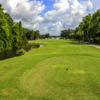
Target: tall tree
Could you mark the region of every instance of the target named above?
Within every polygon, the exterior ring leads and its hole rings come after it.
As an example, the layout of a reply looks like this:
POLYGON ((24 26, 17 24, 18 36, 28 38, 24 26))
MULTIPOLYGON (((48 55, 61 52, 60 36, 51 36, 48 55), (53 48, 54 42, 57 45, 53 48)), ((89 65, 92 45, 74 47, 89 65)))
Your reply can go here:
POLYGON ((90 43, 91 35, 90 29, 91 21, 92 17, 91 14, 89 14, 85 17, 84 17, 82 22, 83 24, 83 29, 82 29, 84 33, 84 37, 87 41, 88 39, 90 43))
POLYGON ((96 10, 98 11, 94 13, 92 19, 93 26, 95 34, 94 37, 99 37, 99 44, 100 42, 100 9, 98 10, 96 10))
POLYGON ((36 30, 34 35, 34 39, 38 39, 40 36, 39 30, 36 30))
POLYGON ((67 38, 68 34, 67 35, 67 30, 62 30, 60 34, 60 35, 63 39, 67 38))
POLYGON ((50 38, 50 34, 48 33, 46 33, 45 36, 45 38, 50 38))
POLYGON ((5 15, 2 8, 2 5, 0 3, 0 51, 4 49, 10 48, 11 46, 11 44, 9 40, 10 40, 10 36, 9 27, 7 21, 7 19, 5 19, 5 15))
POLYGON ((21 21, 20 22, 15 24, 12 28, 13 38, 13 42, 14 48, 18 48, 18 49, 22 48, 27 44, 27 40, 24 33, 23 34, 23 30, 22 26, 21 21))
POLYGON ((2 51, 6 49, 17 48, 22 48, 27 44, 27 40, 25 34, 24 35, 22 25, 21 21, 18 23, 14 23, 13 19, 11 17, 8 13, 4 13, 1 3, 0 5, 0 51, 2 51))

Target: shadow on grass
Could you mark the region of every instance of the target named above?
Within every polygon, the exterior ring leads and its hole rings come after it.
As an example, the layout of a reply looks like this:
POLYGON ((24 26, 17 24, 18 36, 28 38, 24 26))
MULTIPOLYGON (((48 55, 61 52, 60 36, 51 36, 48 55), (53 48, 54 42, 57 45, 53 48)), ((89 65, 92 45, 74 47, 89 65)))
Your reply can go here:
POLYGON ((69 42, 65 42, 69 44, 81 45, 86 45, 86 44, 81 42, 80 44, 78 41, 73 41, 75 40, 69 42))

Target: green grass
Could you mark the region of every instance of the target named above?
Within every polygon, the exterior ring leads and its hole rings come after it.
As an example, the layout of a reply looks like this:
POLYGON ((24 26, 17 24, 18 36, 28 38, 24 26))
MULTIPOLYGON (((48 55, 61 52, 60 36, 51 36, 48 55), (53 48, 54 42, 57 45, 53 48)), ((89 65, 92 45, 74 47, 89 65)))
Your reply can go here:
POLYGON ((95 48, 88 45, 80 44, 77 43, 79 42, 67 40, 37 40, 35 41, 31 41, 29 42, 40 43, 45 44, 45 46, 40 48, 35 49, 25 54, 24 56, 16 57, 0 61, 0 100, 100 100, 100 49, 95 48), (66 68, 68 68, 68 71, 66 71, 66 68))

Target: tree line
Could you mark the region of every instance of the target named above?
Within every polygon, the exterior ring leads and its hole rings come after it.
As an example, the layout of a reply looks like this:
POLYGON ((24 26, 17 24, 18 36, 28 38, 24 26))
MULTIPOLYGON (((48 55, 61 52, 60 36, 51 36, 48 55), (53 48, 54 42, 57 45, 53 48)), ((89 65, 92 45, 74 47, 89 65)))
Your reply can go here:
POLYGON ((1 51, 13 48, 19 48, 17 49, 24 47, 28 42, 24 33, 23 32, 22 25, 21 21, 17 23, 14 23, 13 19, 11 17, 8 13, 4 13, 1 3, 0 5, 0 51, 1 51))
POLYGON ((40 38, 41 39, 51 38, 50 34, 48 33, 41 35, 40 38))
POLYGON ((60 36, 61 37, 64 39, 72 39, 73 38, 72 35, 74 35, 74 30, 73 29, 69 29, 67 30, 62 30, 60 36))
POLYGON ((39 30, 33 31, 35 30, 31 30, 24 28, 23 27, 23 32, 28 40, 34 40, 39 39, 41 35, 40 34, 39 30))
POLYGON ((21 21, 20 21, 16 23, 15 23, 9 14, 4 12, 4 8, 3 10, 1 3, 0 5, 0 52, 6 50, 11 49, 15 49, 13 48, 17 49, 21 49, 28 45, 28 40, 34 40, 39 38, 40 36, 40 34, 38 30, 35 31, 27 29, 22 27, 22 25, 21 21))
POLYGON ((62 30, 60 36, 63 38, 68 38, 77 40, 81 43, 82 42, 95 43, 99 43, 100 45, 100 9, 98 10, 94 13, 92 14, 93 15, 89 14, 83 18, 81 23, 80 23, 78 27, 75 28, 75 30, 70 29, 66 30, 62 30))

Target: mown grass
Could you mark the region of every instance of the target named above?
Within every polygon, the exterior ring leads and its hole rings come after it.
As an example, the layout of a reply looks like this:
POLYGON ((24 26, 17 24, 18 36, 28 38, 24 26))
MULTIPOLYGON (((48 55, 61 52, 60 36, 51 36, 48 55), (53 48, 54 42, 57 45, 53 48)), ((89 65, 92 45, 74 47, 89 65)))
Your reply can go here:
POLYGON ((100 51, 99 49, 89 46, 90 45, 79 44, 75 41, 65 40, 38 40, 34 41, 29 41, 33 43, 38 43, 45 44, 45 46, 40 48, 35 49, 27 53, 24 56, 16 57, 0 61, 0 100, 100 100, 100 51), (68 70, 65 69, 68 68, 68 70))

